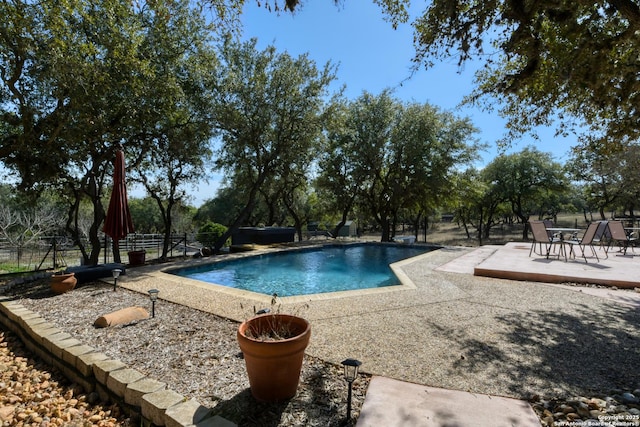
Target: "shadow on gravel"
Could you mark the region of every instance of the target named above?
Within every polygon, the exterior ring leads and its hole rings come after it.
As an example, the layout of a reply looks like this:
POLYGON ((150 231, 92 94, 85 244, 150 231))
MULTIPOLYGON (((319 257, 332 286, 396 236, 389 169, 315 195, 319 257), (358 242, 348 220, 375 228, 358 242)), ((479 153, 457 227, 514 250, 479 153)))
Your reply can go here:
POLYGON ((617 389, 633 390, 640 386, 640 329, 640 312, 635 307, 607 304, 596 310, 584 305, 577 304, 570 307, 571 313, 558 312, 539 309, 495 317, 503 332, 494 343, 487 343, 470 336, 464 330, 440 328, 440 331, 464 350, 464 357, 454 362, 454 369, 471 373, 488 372, 487 377, 497 378, 506 383, 513 395, 528 398, 528 394, 543 391, 552 393, 569 394, 607 393, 617 389))
MULTIPOLYGON (((345 424, 346 404, 345 400, 346 392, 346 382, 344 389, 333 389, 335 382, 325 380, 336 374, 335 368, 324 366, 314 366, 302 371, 301 385, 295 397, 286 402, 274 403, 265 403, 256 401, 252 396, 249 387, 230 399, 219 402, 212 410, 212 414, 218 415, 234 422, 240 427, 272 427, 288 425, 306 425, 313 420, 327 420, 327 426, 348 426, 353 424, 345 424), (308 402, 315 402, 311 408, 308 402)), ((362 396, 355 395, 354 398, 364 398, 364 390, 362 396)))
MULTIPOLYGON (((51 289, 51 283, 49 278, 45 278, 32 281, 27 281, 23 283, 10 285, 5 288, 4 286, 0 286, 0 295, 8 296, 13 299, 19 299, 23 298, 36 300, 46 298, 58 297, 51 289)), ((113 291, 113 285, 106 282, 91 282, 80 286, 87 289, 95 290, 96 292, 109 291, 113 291)), ((64 297, 64 293, 59 296, 64 297)), ((76 288, 81 287, 76 285, 76 288)))
POLYGON ((23 283, 0 286, 0 294, 14 299, 24 298, 35 299, 49 298, 55 296, 51 289, 50 278, 45 279, 40 279, 32 281, 26 281, 23 283))

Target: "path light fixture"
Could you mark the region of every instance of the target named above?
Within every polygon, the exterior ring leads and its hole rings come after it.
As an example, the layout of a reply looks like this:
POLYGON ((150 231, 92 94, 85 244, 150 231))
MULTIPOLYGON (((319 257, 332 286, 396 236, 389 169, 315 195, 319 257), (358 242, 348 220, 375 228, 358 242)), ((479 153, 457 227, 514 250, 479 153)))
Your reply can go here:
POLYGON ((116 291, 117 287, 117 281, 119 276, 122 272, 122 270, 120 269, 114 269, 111 271, 114 279, 114 289, 112 290, 116 291))
POLYGON ((352 384, 357 377, 358 373, 359 366, 361 365, 361 362, 355 359, 347 359, 341 362, 344 367, 344 377, 348 384, 347 411, 346 418, 347 424, 351 418, 351 412, 352 390, 352 384))
POLYGON ((155 318, 155 303, 158 297, 159 291, 158 289, 150 289, 149 291, 148 289, 149 296, 152 303, 152 318, 155 318))

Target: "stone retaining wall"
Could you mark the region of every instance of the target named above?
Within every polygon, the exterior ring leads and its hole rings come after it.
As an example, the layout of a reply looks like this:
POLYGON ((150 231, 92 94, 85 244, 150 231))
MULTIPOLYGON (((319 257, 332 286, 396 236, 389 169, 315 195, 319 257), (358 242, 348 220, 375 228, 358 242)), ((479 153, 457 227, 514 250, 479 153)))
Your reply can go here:
POLYGON ((201 405, 194 399, 190 399, 168 388, 166 384, 148 377, 118 360, 114 360, 90 346, 85 345, 67 333, 49 323, 36 313, 4 296, 0 296, 0 323, 20 338, 27 348, 49 365, 55 367, 71 381, 82 386, 87 393, 96 391, 103 400, 117 403, 130 416, 141 417, 143 426, 192 427, 231 427, 236 425, 221 417, 212 415, 210 409, 201 405))

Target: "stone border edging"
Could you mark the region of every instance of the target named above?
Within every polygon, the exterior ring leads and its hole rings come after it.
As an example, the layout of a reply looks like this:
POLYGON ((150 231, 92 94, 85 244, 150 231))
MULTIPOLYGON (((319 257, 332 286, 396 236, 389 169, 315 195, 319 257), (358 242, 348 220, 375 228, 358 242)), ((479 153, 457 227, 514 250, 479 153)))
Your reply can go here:
POLYGON ((69 380, 82 386, 87 393, 96 391, 102 400, 116 402, 127 414, 141 417, 143 426, 190 427, 235 427, 235 424, 217 415, 212 416, 209 408, 201 405, 194 399, 189 399, 168 388, 166 384, 148 377, 118 360, 111 359, 105 354, 90 346, 83 344, 69 334, 49 323, 39 315, 6 296, 0 296, 0 323, 17 335, 28 349, 33 352, 47 364, 56 368, 69 380))

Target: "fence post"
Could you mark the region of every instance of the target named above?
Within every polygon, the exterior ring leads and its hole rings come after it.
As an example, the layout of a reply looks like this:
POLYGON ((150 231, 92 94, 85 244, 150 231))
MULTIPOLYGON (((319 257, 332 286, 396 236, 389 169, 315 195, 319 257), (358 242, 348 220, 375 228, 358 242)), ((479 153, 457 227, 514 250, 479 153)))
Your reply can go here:
POLYGON ((18 240, 17 255, 17 263, 18 269, 20 268, 20 264, 22 249, 22 242, 23 236, 20 236, 18 240))

